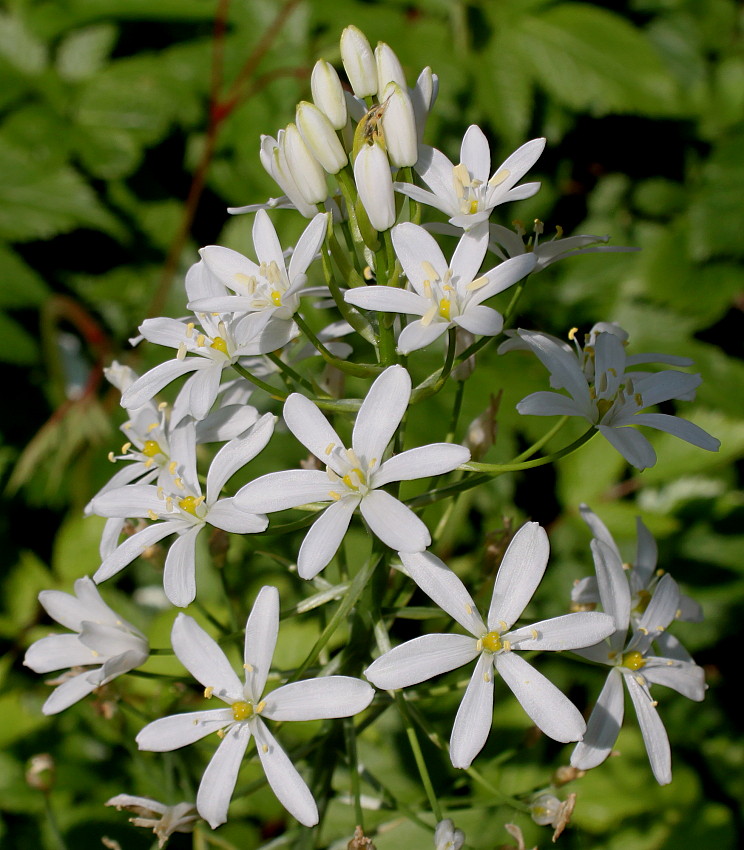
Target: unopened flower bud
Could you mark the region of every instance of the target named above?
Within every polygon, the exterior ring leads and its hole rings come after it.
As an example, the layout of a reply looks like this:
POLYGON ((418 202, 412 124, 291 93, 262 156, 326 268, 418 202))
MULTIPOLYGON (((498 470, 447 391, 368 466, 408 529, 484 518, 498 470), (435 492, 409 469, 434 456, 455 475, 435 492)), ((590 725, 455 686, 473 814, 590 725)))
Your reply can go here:
POLYGON ((407 88, 405 76, 402 66, 395 52, 385 43, 379 42, 375 50, 375 57, 377 70, 378 92, 383 92, 390 82, 395 82, 403 89, 407 88))
POLYGON ((308 204, 316 204, 325 200, 328 196, 328 190, 323 169, 306 144, 295 124, 288 124, 283 139, 283 149, 289 169, 301 195, 308 204))
POLYGON ((438 76, 432 72, 431 67, 426 67, 421 72, 413 89, 409 92, 414 112, 418 140, 422 139, 428 115, 436 99, 438 92, 438 76))
POLYGON ((354 162, 354 176, 359 196, 372 226, 377 232, 389 229, 395 221, 395 204, 391 173, 387 157, 380 144, 363 144, 354 162))
POLYGON ((395 82, 390 82, 385 89, 382 100, 384 107, 381 122, 387 152, 390 162, 397 167, 413 166, 418 158, 418 147, 414 113, 409 94, 395 82))
POLYGON ((55 763, 51 755, 47 753, 43 753, 32 756, 29 760, 27 764, 25 776, 27 784, 32 788, 47 793, 51 790, 54 784, 56 769, 55 763))
POLYGON ((321 59, 316 62, 311 75, 311 87, 313 102, 328 119, 332 126, 337 130, 341 129, 346 125, 348 118, 346 102, 342 85, 335 68, 325 60, 321 59))
POLYGON ((448 818, 439 822, 436 827, 434 838, 435 850, 460 850, 464 842, 465 837, 463 831, 454 827, 454 822, 448 818))
POLYGON ((298 104, 296 112, 296 123, 307 146, 324 169, 331 174, 335 174, 348 163, 348 158, 339 140, 333 127, 323 112, 313 104, 303 101, 298 104))
POLYGON ((374 55, 366 37, 357 27, 350 25, 343 30, 340 41, 341 56, 344 68, 355 95, 360 98, 377 94, 377 69, 374 55))
POLYGON ((307 218, 312 218, 318 211, 316 206, 305 201, 289 168, 284 151, 284 142, 285 130, 280 130, 276 139, 265 135, 261 137, 260 158, 262 165, 279 186, 299 212, 307 218))

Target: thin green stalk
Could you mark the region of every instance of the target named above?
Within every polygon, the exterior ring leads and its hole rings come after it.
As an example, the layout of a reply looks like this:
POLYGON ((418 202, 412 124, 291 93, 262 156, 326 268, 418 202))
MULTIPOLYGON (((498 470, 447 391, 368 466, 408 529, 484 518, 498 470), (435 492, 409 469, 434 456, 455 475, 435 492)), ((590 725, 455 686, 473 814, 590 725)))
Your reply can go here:
POLYGON ((566 415, 561 417, 555 425, 532 445, 518 456, 514 458, 513 462, 520 462, 528 459, 551 440, 563 427, 570 418, 566 415))
POLYGON ((332 354, 318 338, 306 322, 299 314, 295 314, 294 319, 297 324, 311 343, 321 355, 326 362, 343 372, 360 377, 373 377, 380 373, 381 367, 374 364, 361 364, 339 359, 332 354))
POLYGON ((282 393, 282 391, 266 383, 252 374, 240 364, 236 363, 232 366, 240 375, 253 384, 266 392, 272 398, 279 401, 285 401, 289 393, 282 393))
POLYGON ((353 718, 344 718, 344 730, 346 749, 348 758, 351 787, 351 793, 354 801, 355 823, 364 828, 364 818, 363 809, 361 803, 361 789, 358 765, 358 759, 356 741, 356 733, 353 718))
POLYGON ((434 790, 416 732, 405 699, 400 691, 396 691, 395 696, 396 704, 400 713, 407 737, 413 753, 422 783, 428 799, 431 810, 438 822, 442 820, 442 813, 437 796, 434 790))
POLYGON ((301 375, 295 370, 281 359, 275 352, 271 352, 266 355, 271 362, 275 364, 280 370, 284 374, 297 384, 299 384, 312 393, 316 395, 323 395, 322 389, 301 375))
POLYGON ((440 392, 446 383, 452 369, 455 357, 456 343, 456 328, 453 327, 448 330, 448 343, 445 357, 445 361, 439 373, 435 373, 420 384, 412 391, 411 398, 411 404, 418 403, 440 392))

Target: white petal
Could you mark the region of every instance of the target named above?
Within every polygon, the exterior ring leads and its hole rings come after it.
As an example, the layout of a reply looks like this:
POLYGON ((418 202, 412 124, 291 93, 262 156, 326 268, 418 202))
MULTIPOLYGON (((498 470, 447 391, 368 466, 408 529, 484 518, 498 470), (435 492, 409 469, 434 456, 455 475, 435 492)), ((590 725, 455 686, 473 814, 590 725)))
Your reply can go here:
POLYGON ((399 425, 407 408, 411 390, 411 379, 406 369, 401 366, 391 366, 376 378, 361 406, 356 418, 352 436, 352 446, 354 451, 365 466, 374 467, 378 465, 387 446, 399 425))
POLYGON ((473 305, 467 307, 466 311, 461 315, 453 318, 454 323, 473 334, 487 336, 495 336, 499 334, 503 327, 503 317, 495 310, 485 306, 473 305))
POLYGON ((650 443, 646 437, 631 427, 616 428, 599 425, 598 430, 629 463, 640 470, 653 466, 656 462, 656 454, 650 443))
POLYGON ((365 682, 359 679, 345 676, 327 676, 319 678, 294 682, 278 688, 266 696, 266 704, 261 715, 277 721, 310 720, 353 716, 367 707, 374 697, 374 689, 365 682))
POLYGON ((626 673, 624 678, 634 705, 649 759, 653 773, 658 783, 662 785, 668 784, 672 781, 671 760, 671 753, 667 734, 647 687, 641 684, 633 673, 626 673))
POLYGON ((454 199, 441 197, 435 194, 413 184, 400 182, 393 183, 395 190, 405 195, 418 202, 435 208, 445 213, 450 214, 455 210, 455 204, 454 199))
POLYGON ((171 603, 179 607, 185 607, 193 601, 196 595, 196 577, 195 550, 196 538, 204 526, 200 524, 179 535, 170 547, 165 561, 163 577, 163 585, 166 595, 171 603))
POLYGON ((196 801, 197 811, 214 829, 227 820, 227 812, 244 754, 251 736, 250 726, 246 723, 238 723, 228 730, 205 770, 197 794, 196 801))
POLYGON ((198 443, 222 442, 236 438, 256 423, 259 417, 258 411, 249 404, 228 404, 223 407, 219 407, 205 418, 196 424, 196 435, 198 443))
POLYGON ((546 142, 546 138, 540 138, 529 141, 521 146, 505 160, 499 168, 496 173, 505 170, 509 172, 509 177, 498 188, 505 186, 513 186, 534 164, 540 156, 545 148, 546 142))
POLYGON ((226 498, 218 501, 211 507, 206 519, 210 525, 228 532, 237 533, 258 533, 265 530, 269 522, 265 515, 250 513, 236 506, 234 498, 226 498))
POLYGON ((140 750, 165 752, 180 748, 201 739, 234 721, 232 709, 222 708, 213 710, 192 712, 160 718, 144 727, 135 738, 140 750))
POLYGON ((459 768, 467 768, 485 744, 492 725, 493 711, 493 674, 492 655, 483 652, 478 661, 459 708, 454 723, 450 743, 450 755, 453 766, 459 768))
POLYGON ((348 303, 366 310, 373 310, 385 312, 394 312, 419 315, 424 315, 430 306, 430 301, 411 291, 382 286, 371 286, 367 287, 359 287, 348 290, 344 293, 344 300, 348 303))
POLYGON ((372 476, 372 486, 376 488, 381 487, 390 482, 397 481, 412 480, 447 473, 470 460, 470 451, 465 447, 449 443, 436 443, 408 450, 392 457, 386 461, 382 465, 372 476))
MULTIPOLYGON (((227 286, 240 295, 246 295, 246 278, 259 276, 259 267, 246 257, 234 250, 220 246, 211 245, 200 249, 199 253, 208 270, 227 286)), ((194 309, 191 305, 195 301, 203 300, 203 295, 201 298, 189 300, 189 309, 194 309)))
POLYGON ((593 536, 607 545, 615 554, 618 561, 622 564, 622 557, 616 544, 611 534, 605 525, 593 511, 587 505, 583 504, 579 506, 581 517, 588 526, 593 536))
POLYGON ((641 413, 634 416, 631 421, 635 424, 647 426, 673 435, 693 445, 709 451, 718 451, 720 447, 720 441, 695 424, 676 416, 658 413, 641 413))
POLYGON ((454 165, 445 155, 438 150, 426 145, 421 145, 419 149, 419 158, 416 164, 415 169, 423 181, 433 192, 438 203, 429 202, 447 214, 452 215, 460 211, 454 191, 453 171, 454 165))
POLYGON ((225 484, 235 472, 259 454, 268 443, 273 433, 275 418, 272 414, 266 413, 250 429, 247 433, 225 444, 213 459, 207 475, 206 497, 207 503, 211 505, 218 497, 225 484))
POLYGON ((97 686, 96 682, 91 682, 87 675, 83 673, 66 680, 55 689, 42 706, 42 713, 47 716, 59 713, 91 693, 97 686))
POLYGON ((596 612, 573 613, 542 621, 509 633, 505 636, 512 644, 512 648, 522 650, 542 650, 565 651, 594 645, 606 638, 615 630, 614 620, 609 615, 596 612))
POLYGON ((157 486, 145 484, 131 484, 110 490, 95 497, 92 501, 92 508, 94 513, 100 516, 107 517, 131 518, 138 517, 145 518, 149 516, 150 512, 161 513, 165 508, 164 500, 158 496, 157 486))
POLYGON ((396 551, 407 552, 421 552, 431 544, 431 537, 425 525, 408 507, 383 490, 375 490, 368 493, 361 501, 360 508, 362 515, 372 531, 388 546, 396 551))
POLYGON ((177 523, 167 522, 157 522, 128 538, 109 556, 103 562, 92 578, 97 584, 112 577, 147 549, 165 537, 177 532, 180 527, 177 523))
POLYGON ((441 337, 452 324, 446 321, 437 321, 436 319, 426 326, 420 321, 413 321, 404 328, 399 336, 397 343, 397 350, 403 355, 425 347, 441 337))
POLYGON ((461 162, 465 165, 472 176, 482 183, 486 183, 490 176, 491 158, 489 145, 486 137, 482 130, 476 125, 470 125, 465 133, 461 146, 461 162))
POLYGON ((120 621, 119 616, 104 603, 94 582, 88 576, 75 580, 74 588, 75 596, 61 591, 42 591, 39 595, 39 602, 52 619, 69 629, 78 631, 84 619, 115 624, 120 621))
POLYGON ((182 390, 187 395, 186 410, 198 420, 202 420, 207 416, 218 394, 223 367, 226 365, 227 361, 209 361, 210 368, 200 370, 189 379, 182 390))
POLYGON ((624 697, 621 674, 614 668, 608 676, 589 719, 584 737, 576 746, 571 757, 571 766, 581 769, 589 769, 602 763, 609 755, 617 739, 623 721, 624 711, 624 697))
POLYGON ((664 632, 671 622, 676 618, 676 614, 679 608, 679 587, 670 574, 666 573, 657 584, 651 599, 637 626, 637 631, 643 635, 640 639, 634 638, 633 647, 646 651, 651 643, 659 633, 664 632))
POLYGON ((463 234, 458 243, 452 256, 450 264, 458 291, 462 292, 463 285, 467 285, 475 279, 488 249, 489 231, 485 222, 463 234))
POLYGON ((106 684, 118 676, 126 673, 143 664, 147 660, 149 653, 149 646, 143 640, 136 649, 131 649, 106 660, 100 670, 89 673, 89 679, 98 686, 106 684))
POLYGON ((347 497, 331 504, 315 522, 306 535, 300 548, 297 561, 298 573, 304 579, 312 578, 329 563, 335 554, 347 530, 353 513, 359 502, 357 498, 347 497))
POLYGON ((587 380, 574 352, 564 347, 562 343, 549 335, 520 329, 518 333, 521 340, 526 343, 550 372, 550 386, 554 389, 566 389, 583 410, 590 406, 590 396, 587 380))
POLYGON ((678 661, 666 658, 647 657, 643 670, 643 675, 649 682, 669 687, 695 701, 703 701, 706 689, 704 669, 691 662, 678 661))
POLYGON ((285 269, 285 263, 282 248, 275 229, 267 212, 262 209, 256 212, 252 233, 253 241, 259 263, 264 263, 268 265, 274 261, 281 270, 285 269))
POLYGON ((274 586, 263 586, 258 594, 246 623, 244 650, 244 662, 246 691, 254 701, 259 701, 262 695, 270 668, 277 640, 279 624, 279 592, 274 586))
POLYGON ((512 652, 504 652, 493 656, 497 670, 534 723, 547 735, 553 739, 564 743, 581 739, 586 727, 585 721, 576 707, 558 688, 517 654, 512 652))
POLYGON ((529 395, 520 401, 516 406, 517 411, 523 415, 554 416, 558 415, 575 416, 584 416, 585 412, 574 400, 562 394, 545 391, 539 391, 529 395))
POLYGON ((519 529, 510 543, 499 568, 494 586, 487 622, 489 629, 504 632, 517 620, 532 597, 545 572, 549 555, 549 545, 547 535, 543 528, 536 522, 528 522, 519 529))
POLYGON ((147 647, 147 643, 142 636, 130 634, 121 627, 116 625, 96 623, 91 621, 83 621, 79 639, 82 644, 95 652, 103 659, 119 655, 132 650, 140 650, 147 647))
POLYGON ((242 684, 222 650, 213 638, 190 616, 179 613, 174 622, 171 635, 172 646, 177 656, 186 669, 206 688, 213 688, 214 695, 221 698, 240 699, 243 693, 242 684))
POLYGON ((485 274, 489 282, 474 292, 470 303, 477 304, 505 290, 534 270, 537 260, 533 252, 510 258, 485 274))
POLYGON ((256 740, 257 751, 269 784, 279 801, 299 822, 308 827, 314 826, 318 821, 318 811, 313 797, 307 786, 286 754, 260 719, 255 725, 254 732, 256 740))
POLYGON ((268 474, 252 481, 239 490, 233 501, 243 510, 255 513, 270 513, 317 501, 327 501, 331 499, 330 492, 334 488, 327 474, 318 470, 288 470, 268 474))
POLYGON ((283 410, 283 416, 287 426, 297 439, 301 442, 324 463, 330 466, 338 473, 343 475, 345 471, 340 468, 331 455, 331 448, 344 446, 342 441, 320 410, 304 396, 295 393, 288 397, 283 410))
POLYGON ((655 539, 643 522, 640 517, 636 517, 637 541, 636 557, 633 566, 633 572, 643 589, 647 586, 655 571, 658 559, 658 548, 655 539))
POLYGON ((431 634, 416 638, 390 650, 374 661, 365 671, 365 675, 376 687, 387 690, 409 687, 467 664, 479 654, 476 645, 476 640, 468 636, 452 634, 431 634))
POLYGON ((324 240, 328 227, 328 214, 319 212, 312 220, 302 234, 296 244, 290 260, 288 274, 290 284, 299 275, 304 274, 318 252, 324 240))
POLYGON ((612 548, 599 539, 593 539, 590 544, 596 570, 599 595, 604 611, 613 618, 618 637, 612 641, 614 648, 618 650, 623 646, 630 618, 631 595, 626 575, 616 549, 612 548))
POLYGON ((66 634, 64 635, 50 635, 40 639, 30 646, 25 655, 23 664, 37 673, 44 673, 79 666, 86 666, 101 663, 102 659, 90 648, 81 643, 77 634, 66 634))
POLYGON ((476 638, 480 638, 488 631, 480 616, 476 605, 459 577, 437 557, 430 552, 408 553, 400 552, 400 557, 406 571, 413 580, 430 598, 476 638))
POLYGON ((411 222, 405 222, 395 227, 391 232, 391 236, 395 252, 411 285, 420 295, 424 294, 424 281, 430 279, 430 273, 425 270, 424 262, 429 263, 443 280, 449 266, 436 240, 423 228, 411 222))
POLYGON ((141 407, 175 379, 192 371, 212 368, 212 361, 203 357, 195 356, 180 360, 170 360, 155 367, 140 378, 122 394, 121 405, 129 409, 141 407))

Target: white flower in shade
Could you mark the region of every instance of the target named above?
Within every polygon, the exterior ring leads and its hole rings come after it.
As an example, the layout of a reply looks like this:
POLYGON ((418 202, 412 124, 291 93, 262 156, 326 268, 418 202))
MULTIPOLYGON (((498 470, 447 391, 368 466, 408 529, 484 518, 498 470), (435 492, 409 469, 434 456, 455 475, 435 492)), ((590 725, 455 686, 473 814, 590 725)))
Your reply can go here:
POLYGON ((291 470, 268 474, 245 485, 235 496, 235 504, 250 512, 269 513, 313 502, 332 502, 309 530, 300 548, 297 564, 300 577, 310 579, 326 566, 337 551, 357 507, 373 533, 393 549, 411 552, 424 550, 432 540, 424 523, 404 504, 382 489, 387 483, 445 474, 470 459, 470 452, 464 447, 446 443, 433 444, 409 450, 385 460, 383 456, 406 411, 411 392, 411 379, 402 366, 390 366, 374 381, 358 413, 352 435, 352 448, 348 450, 326 418, 314 404, 299 394, 291 394, 285 404, 283 415, 289 430, 326 466, 326 470, 291 470))
POLYGON ((399 554, 406 572, 427 595, 468 631, 470 635, 448 634, 426 635, 407 642, 383 654, 364 673, 378 688, 393 689, 408 687, 457 668, 477 658, 476 666, 456 716, 450 742, 450 754, 453 767, 467 768, 485 744, 493 719, 494 669, 511 689, 533 722, 547 735, 561 742, 580 740, 585 728, 584 720, 574 705, 547 679, 522 658, 516 651, 549 650, 570 650, 591 645, 609 634, 613 628, 612 617, 594 612, 570 614, 542 621, 529 626, 513 628, 541 580, 547 565, 549 550, 547 534, 536 522, 524 524, 508 547, 497 575, 487 618, 483 620, 462 582, 443 562, 430 553, 399 554))
POLYGON ((642 425, 666 432, 708 451, 717 451, 721 443, 699 427, 674 415, 658 413, 642 413, 642 409, 673 399, 690 399, 701 382, 701 375, 669 370, 654 373, 628 371, 634 366, 653 362, 689 366, 690 360, 655 353, 628 356, 625 349, 626 333, 616 326, 595 327, 582 349, 572 333, 576 349, 547 334, 518 329, 514 337, 498 347, 500 353, 520 348, 532 350, 550 372, 550 387, 568 390, 569 396, 559 393, 542 391, 531 394, 518 403, 517 410, 522 414, 546 416, 557 415, 580 416, 590 423, 634 466, 641 470, 656 464, 656 454, 648 439, 630 425, 642 425))
POLYGON ((490 176, 491 158, 488 140, 478 126, 470 125, 463 139, 459 164, 455 166, 444 154, 434 148, 422 145, 415 169, 431 192, 409 183, 394 183, 395 189, 417 201, 440 210, 448 215, 451 224, 466 230, 488 219, 493 209, 502 203, 531 197, 540 189, 540 183, 516 184, 535 163, 544 149, 546 140, 542 138, 527 142, 510 156, 490 176))
POLYGON ((23 663, 39 674, 68 668, 73 669, 52 684, 59 684, 41 709, 47 716, 60 712, 118 676, 143 664, 149 656, 149 645, 144 635, 105 604, 94 582, 88 576, 77 580, 74 585, 75 596, 59 591, 41 591, 39 601, 50 617, 76 634, 48 636, 37 641, 27 650, 23 663), (90 667, 97 664, 93 670, 75 669, 90 667))
POLYGON ((207 268, 218 281, 235 294, 201 297, 189 301, 188 308, 198 313, 239 313, 268 312, 273 318, 289 321, 300 306, 300 298, 307 282, 307 269, 315 258, 324 240, 328 224, 328 214, 320 213, 314 217, 299 239, 292 253, 288 266, 273 224, 265 211, 259 209, 254 220, 253 238, 258 264, 235 251, 221 246, 207 246, 199 251, 207 268))
POLYGON ((225 444, 212 461, 206 478, 206 495, 202 492, 196 469, 195 430, 192 420, 184 419, 172 433, 172 439, 178 439, 178 449, 174 452, 172 485, 169 489, 143 484, 127 485, 94 498, 92 505, 93 511, 99 516, 126 518, 149 518, 153 523, 125 540, 104 559, 93 579, 99 583, 112 577, 147 549, 166 537, 174 534, 178 537, 170 547, 166 558, 163 579, 165 594, 174 605, 184 607, 192 602, 196 595, 195 551, 197 536, 208 525, 230 532, 246 534, 263 531, 268 523, 267 517, 249 513, 236 507, 232 498, 219 498, 223 486, 234 473, 257 455, 269 441, 274 427, 274 415, 264 414, 245 434, 225 444))
MULTIPOLYGON (((197 316, 201 329, 197 328, 196 322, 164 318, 147 319, 138 329, 146 340, 178 350, 176 358, 156 366, 138 379, 122 393, 121 405, 128 409, 139 408, 174 380, 190 373, 195 373, 185 383, 174 406, 182 414, 191 414, 197 421, 205 418, 218 395, 223 371, 243 358, 275 351, 288 343, 297 333, 297 328, 291 320, 277 319, 270 310, 246 313, 201 313, 197 316)), ((209 270, 203 260, 191 267, 186 277, 186 291, 190 302, 229 296, 228 290, 209 270)))
POLYGON ((598 589, 604 611, 613 617, 614 629, 608 640, 576 653, 594 662, 608 665, 611 669, 588 723, 584 738, 575 748, 571 758, 571 766, 581 769, 589 769, 602 763, 611 752, 623 723, 624 707, 623 682, 627 688, 635 709, 654 776, 661 785, 671 782, 671 756, 668 738, 650 691, 650 685, 657 684, 667 686, 696 701, 704 699, 705 686, 703 669, 690 661, 655 656, 651 650, 677 615, 679 608, 679 589, 670 575, 664 575, 655 587, 653 595, 628 639, 632 599, 629 583, 625 575, 622 562, 614 548, 596 537, 591 544, 597 575, 598 589))
POLYGON ((434 838, 435 850, 460 850, 465 840, 465 836, 462 830, 455 828, 453 821, 448 818, 439 822, 436 827, 434 838))
POLYGON ((562 228, 556 228, 556 235, 550 240, 540 240, 544 230, 543 222, 534 220, 534 234, 525 241, 526 230, 518 224, 515 231, 494 223, 489 225, 489 242, 488 249, 502 259, 512 258, 528 252, 533 253, 537 258, 535 274, 557 261, 573 256, 592 253, 616 253, 637 252, 639 248, 620 246, 610 246, 606 244, 611 237, 583 234, 563 238, 562 228))
POLYGON ((277 638, 279 622, 279 598, 276 588, 266 586, 260 591, 246 624, 244 665, 245 679, 242 683, 218 645, 191 617, 179 613, 172 630, 172 646, 180 661, 205 688, 205 696, 220 698, 228 707, 171 716, 154 721, 141 730, 136 739, 140 749, 161 752, 177 749, 216 732, 222 740, 202 778, 196 800, 198 813, 215 828, 224 822, 242 760, 251 737, 255 739, 257 752, 269 784, 282 805, 301 823, 309 827, 318 822, 317 806, 308 788, 265 724, 263 720, 286 721, 311 720, 352 716, 366 708, 374 696, 373 688, 361 680, 344 676, 330 676, 290 683, 265 694, 265 687, 277 638))
POLYGON ((192 832, 199 816, 193 803, 183 802, 170 806, 150 798, 123 794, 119 794, 109 799, 104 805, 109 806, 115 806, 118 810, 125 809, 134 813, 136 817, 128 819, 136 827, 151 828, 158 839, 158 848, 163 848, 171 835, 175 832, 188 833, 192 832))
MULTIPOLYGON (((587 505, 581 504, 580 509, 581 516, 589 527, 595 539, 600 540, 610 548, 618 562, 622 563, 625 575, 628 581, 631 595, 631 625, 638 625, 653 595, 654 590, 665 571, 657 570, 658 550, 656 542, 641 518, 637 516, 637 544, 635 561, 631 564, 624 563, 619 549, 607 527, 587 505)), ((573 604, 580 607, 593 606, 601 601, 596 575, 577 580, 572 590, 571 598, 573 604)), ((663 656, 691 662, 691 657, 676 637, 665 631, 658 635, 656 643, 663 656)), ((681 594, 676 619, 694 622, 703 621, 702 607, 690 597, 681 594)))
POLYGON ((398 350, 404 354, 425 347, 455 325, 477 335, 495 336, 502 330, 503 318, 499 312, 482 304, 488 298, 506 289, 528 274, 535 266, 535 257, 528 254, 505 262, 479 276, 479 270, 487 250, 488 232, 484 226, 467 231, 460 240, 449 264, 445 258, 438 244, 426 230, 412 222, 396 225, 391 232, 393 246, 413 291, 386 286, 359 287, 347 291, 344 297, 347 302, 363 309, 418 315, 422 318, 405 326, 398 339, 398 350))

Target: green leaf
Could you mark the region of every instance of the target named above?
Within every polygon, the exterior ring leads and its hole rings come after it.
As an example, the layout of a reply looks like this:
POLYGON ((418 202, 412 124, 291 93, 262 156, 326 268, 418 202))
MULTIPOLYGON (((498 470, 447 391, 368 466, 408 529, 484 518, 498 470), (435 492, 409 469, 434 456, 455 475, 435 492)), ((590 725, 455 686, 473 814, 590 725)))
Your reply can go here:
POLYGON ((17 69, 27 75, 32 76, 40 74, 45 68, 47 64, 47 53, 45 45, 34 37, 20 18, 0 11, 0 56, 17 69))
POLYGON ((661 61, 642 33, 622 18, 606 10, 579 3, 564 3, 549 8, 541 13, 519 20, 519 30, 510 34, 517 42, 526 62, 530 65, 536 81, 560 103, 577 110, 588 109, 599 115, 617 111, 656 115, 672 114, 677 107, 674 84, 661 61))
POLYGON ((41 305, 50 292, 49 288, 41 277, 15 253, 8 247, 0 243, 0 307, 11 308, 18 308, 41 305))
POLYGON ((56 58, 56 67, 61 78, 74 82, 89 78, 101 70, 105 64, 118 35, 118 30, 116 26, 104 23, 73 31, 66 36, 59 45, 56 58))

